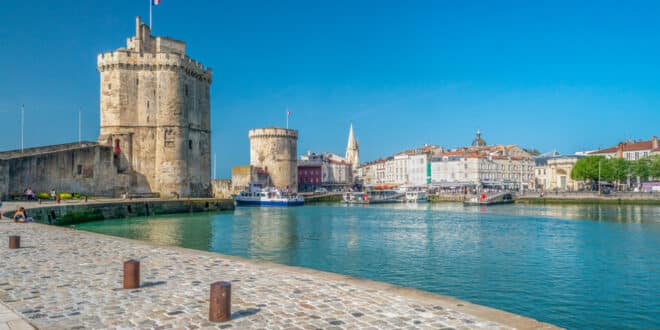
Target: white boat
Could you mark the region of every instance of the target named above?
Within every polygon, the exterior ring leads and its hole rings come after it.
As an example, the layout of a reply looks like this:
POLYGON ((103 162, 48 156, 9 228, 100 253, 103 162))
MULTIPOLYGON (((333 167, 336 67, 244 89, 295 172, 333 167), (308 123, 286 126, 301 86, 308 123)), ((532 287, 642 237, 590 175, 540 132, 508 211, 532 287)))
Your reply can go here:
POLYGON ((240 192, 240 194, 232 196, 237 206, 300 206, 304 204, 304 198, 294 193, 283 192, 283 191, 271 187, 263 188, 257 184, 251 184, 248 190, 240 192))
POLYGON ((480 195, 474 196, 467 199, 462 203, 466 206, 477 206, 475 205, 483 206, 501 204, 507 204, 515 202, 514 195, 509 192, 501 192, 490 195, 483 193, 480 195))
POLYGON ((405 201, 408 202, 428 202, 427 191, 418 190, 416 191, 407 191, 405 194, 405 201))
POLYGON ((343 199, 345 203, 354 204, 363 204, 386 203, 392 203, 404 201, 405 193, 400 192, 393 190, 370 190, 366 192, 348 192, 343 195, 343 199))

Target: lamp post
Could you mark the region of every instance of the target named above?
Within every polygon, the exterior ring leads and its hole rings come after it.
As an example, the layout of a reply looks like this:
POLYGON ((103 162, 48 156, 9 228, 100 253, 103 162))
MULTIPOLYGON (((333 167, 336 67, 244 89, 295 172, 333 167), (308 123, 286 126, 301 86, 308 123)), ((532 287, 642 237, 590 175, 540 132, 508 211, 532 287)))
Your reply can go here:
POLYGON ((24 149, 24 105, 22 105, 21 108, 21 153, 23 153, 24 149))
POLYGON ((600 196, 601 192, 601 160, 599 160, 598 165, 598 193, 600 196))

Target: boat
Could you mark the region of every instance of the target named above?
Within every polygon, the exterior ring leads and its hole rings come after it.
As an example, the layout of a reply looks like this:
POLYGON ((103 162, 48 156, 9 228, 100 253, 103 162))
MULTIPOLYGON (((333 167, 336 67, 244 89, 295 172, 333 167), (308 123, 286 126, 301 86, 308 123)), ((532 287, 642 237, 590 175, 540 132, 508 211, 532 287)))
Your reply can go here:
POLYGON ((239 206, 300 206, 304 204, 304 198, 294 193, 285 192, 275 188, 269 187, 263 188, 258 184, 251 184, 248 190, 240 192, 239 194, 232 196, 236 205, 239 206))
POLYGON ((466 206, 473 206, 478 205, 482 206, 502 204, 507 204, 514 203, 514 198, 512 193, 508 192, 500 192, 502 193, 497 193, 490 195, 483 193, 479 195, 468 198, 462 203, 466 206))
POLYGON ((354 204, 365 204, 386 203, 390 203, 403 202, 405 195, 405 193, 387 189, 388 190, 371 190, 364 192, 348 192, 343 195, 343 199, 345 203, 354 204))
POLYGON ((428 202, 427 191, 417 190, 415 191, 409 191, 405 192, 405 201, 408 202, 428 202))

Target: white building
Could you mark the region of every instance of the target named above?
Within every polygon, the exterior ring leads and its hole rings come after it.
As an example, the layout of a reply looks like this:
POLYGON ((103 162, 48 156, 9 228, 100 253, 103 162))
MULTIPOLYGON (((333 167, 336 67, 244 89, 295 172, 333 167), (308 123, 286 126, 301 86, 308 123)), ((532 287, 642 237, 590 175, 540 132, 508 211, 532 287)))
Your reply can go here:
POLYGON ((437 186, 449 186, 464 185, 510 189, 523 187, 528 190, 534 184, 534 159, 525 151, 516 145, 499 145, 487 146, 485 141, 481 138, 480 131, 477 135, 471 146, 458 149, 440 154, 432 158, 431 167, 431 182, 437 186))
POLYGON ((657 136, 653 136, 651 140, 643 141, 635 141, 621 142, 616 146, 591 152, 587 155, 594 156, 604 156, 607 158, 621 158, 632 161, 651 156, 660 155, 660 148, 657 136))
POLYGON ((429 155, 425 153, 418 154, 410 155, 409 154, 407 170, 408 179, 406 183, 410 185, 417 186, 422 186, 430 183, 431 175, 430 170, 429 155))

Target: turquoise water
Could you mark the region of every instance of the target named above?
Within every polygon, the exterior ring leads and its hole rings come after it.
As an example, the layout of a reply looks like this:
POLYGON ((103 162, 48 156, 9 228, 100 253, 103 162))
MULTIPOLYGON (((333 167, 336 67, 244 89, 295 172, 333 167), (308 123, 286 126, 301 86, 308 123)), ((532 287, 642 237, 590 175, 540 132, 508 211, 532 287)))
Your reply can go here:
POLYGON ((459 204, 416 204, 412 205, 362 206, 324 205, 290 208, 239 208, 234 212, 127 218, 76 225, 81 229, 118 236, 289 264, 387 282, 461 298, 471 302, 509 311, 568 328, 583 329, 629 328, 660 329, 660 206, 534 206, 506 205, 484 208, 463 206, 459 204))

